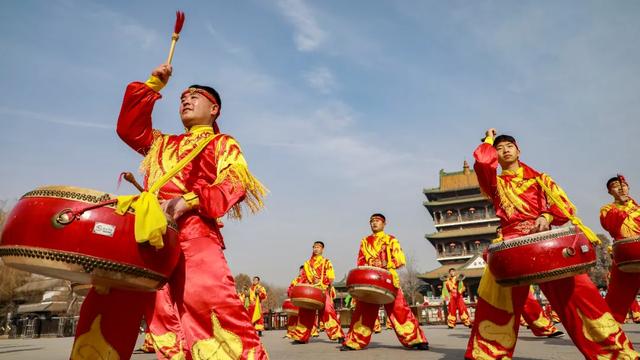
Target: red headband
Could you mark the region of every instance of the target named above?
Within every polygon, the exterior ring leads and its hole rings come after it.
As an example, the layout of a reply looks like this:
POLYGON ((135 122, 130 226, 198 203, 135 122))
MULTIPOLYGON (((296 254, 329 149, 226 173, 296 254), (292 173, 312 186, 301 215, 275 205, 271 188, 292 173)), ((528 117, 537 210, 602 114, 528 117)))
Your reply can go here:
POLYGON ((188 88, 181 94, 181 98, 187 93, 191 94, 193 93, 197 93, 203 96, 208 99, 208 100, 214 104, 219 106, 219 105, 215 98, 208 92, 204 90, 196 88, 188 88))

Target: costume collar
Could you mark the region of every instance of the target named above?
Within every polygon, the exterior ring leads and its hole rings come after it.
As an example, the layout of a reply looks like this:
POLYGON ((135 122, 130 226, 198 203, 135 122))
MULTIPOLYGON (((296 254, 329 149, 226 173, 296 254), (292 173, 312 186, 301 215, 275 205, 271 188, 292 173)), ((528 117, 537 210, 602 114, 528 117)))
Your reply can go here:
POLYGON ((212 125, 194 125, 186 132, 189 133, 194 134, 209 133, 213 134, 215 132, 212 125))
POLYGON ((523 166, 519 166, 516 170, 504 170, 501 172, 501 176, 512 176, 522 178, 524 177, 524 168, 523 166))

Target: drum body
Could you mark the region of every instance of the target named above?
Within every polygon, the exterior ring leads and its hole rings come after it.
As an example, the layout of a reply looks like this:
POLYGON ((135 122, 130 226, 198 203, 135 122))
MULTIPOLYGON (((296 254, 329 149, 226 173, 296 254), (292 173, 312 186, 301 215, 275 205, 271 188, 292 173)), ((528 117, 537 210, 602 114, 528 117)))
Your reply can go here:
POLYGON ((308 309, 319 310, 324 308, 325 300, 325 292, 320 288, 314 286, 310 284, 298 284, 292 288, 291 293, 291 301, 294 305, 299 307, 308 309))
POLYGON ((169 226, 164 237, 164 247, 158 250, 147 243, 137 244, 134 235, 134 213, 130 211, 123 215, 115 214, 113 205, 100 207, 86 211, 75 219, 63 216, 69 212, 105 202, 113 198, 108 194, 94 190, 65 186, 49 186, 39 188, 24 195, 9 214, 0 239, 0 256, 7 265, 23 270, 52 277, 70 280, 75 283, 90 284, 128 289, 154 291, 165 283, 175 267, 180 255, 176 225, 169 226))
POLYGON ((293 304, 293 302, 289 299, 285 299, 282 306, 283 312, 284 312, 289 316, 297 316, 299 312, 299 307, 293 304))
POLYGON ((613 241, 613 258, 615 263, 621 271, 628 272, 640 272, 640 237, 636 237, 632 238, 629 238, 613 241))
POLYGON ((488 249, 488 265, 498 284, 505 286, 513 286, 544 282, 568 277, 587 272, 589 268, 595 265, 596 259, 595 249, 583 233, 577 227, 570 227, 551 230, 508 240, 490 245, 488 249))
POLYGON ((391 273, 385 269, 371 266, 360 266, 350 271, 347 277, 346 283, 348 291, 356 300, 374 304, 387 304, 394 301, 397 293, 397 290, 393 283, 393 278, 391 273))

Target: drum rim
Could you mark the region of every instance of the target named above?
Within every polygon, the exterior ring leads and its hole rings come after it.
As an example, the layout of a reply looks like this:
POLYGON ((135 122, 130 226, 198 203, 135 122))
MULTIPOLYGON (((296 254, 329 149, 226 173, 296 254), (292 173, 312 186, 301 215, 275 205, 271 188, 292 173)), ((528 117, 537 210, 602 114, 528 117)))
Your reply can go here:
POLYGON ((348 272, 350 273, 355 270, 379 270, 383 271, 387 273, 391 276, 391 272, 388 269, 380 267, 369 265, 363 265, 352 269, 348 272))
POLYGON ((579 274, 586 272, 582 270, 587 270, 595 265, 597 261, 594 260, 589 262, 577 264, 552 270, 539 272, 522 276, 515 278, 515 277, 504 279, 496 280, 497 283, 504 286, 516 286, 521 284, 534 283, 538 280, 549 279, 541 282, 556 280, 564 277, 560 275, 572 273, 579 274), (561 276, 558 278, 555 276, 561 276))
POLYGON ((624 238, 619 240, 615 240, 612 245, 614 248, 618 245, 622 245, 626 244, 640 241, 640 236, 638 236, 634 237, 624 238))
POLYGON ((86 274, 90 274, 97 269, 109 272, 123 273, 123 274, 145 278, 161 284, 166 282, 168 278, 162 274, 147 268, 117 262, 89 255, 73 252, 36 247, 11 245, 0 245, 0 258, 11 257, 41 259, 74 265, 81 267, 86 274))
POLYGON ((79 201, 89 203, 98 203, 110 200, 114 197, 112 194, 92 189, 65 185, 47 185, 38 187, 35 189, 24 194, 21 198, 42 197, 46 197, 59 198, 79 201))
POLYGON ((563 228, 555 229, 528 235, 507 240, 497 243, 489 245, 488 250, 490 252, 496 252, 516 247, 558 238, 563 236, 567 236, 579 234, 583 233, 576 230, 576 227, 565 227, 563 228))
POLYGON ((290 298, 292 299, 292 303, 300 308, 305 308, 302 306, 298 305, 294 302, 298 299, 302 299, 299 301, 306 304, 314 304, 323 307, 325 306, 325 302, 321 302, 316 300, 304 297, 297 297, 297 298, 290 298), (296 300, 294 301, 294 299, 296 299, 296 300))

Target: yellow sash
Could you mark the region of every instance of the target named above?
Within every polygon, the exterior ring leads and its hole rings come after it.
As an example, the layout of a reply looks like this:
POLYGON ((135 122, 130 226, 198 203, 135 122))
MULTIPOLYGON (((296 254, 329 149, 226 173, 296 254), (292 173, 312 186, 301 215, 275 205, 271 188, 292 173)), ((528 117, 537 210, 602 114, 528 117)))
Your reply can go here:
POLYGON ((161 187, 177 174, 203 150, 217 135, 212 134, 199 141, 196 147, 186 156, 154 183, 148 191, 145 191, 138 195, 129 195, 119 196, 115 213, 124 215, 130 207, 135 210, 135 223, 134 230, 136 242, 141 243, 148 242, 157 249, 160 249, 164 246, 162 236, 166 233, 167 219, 160 205, 157 194, 161 187))

